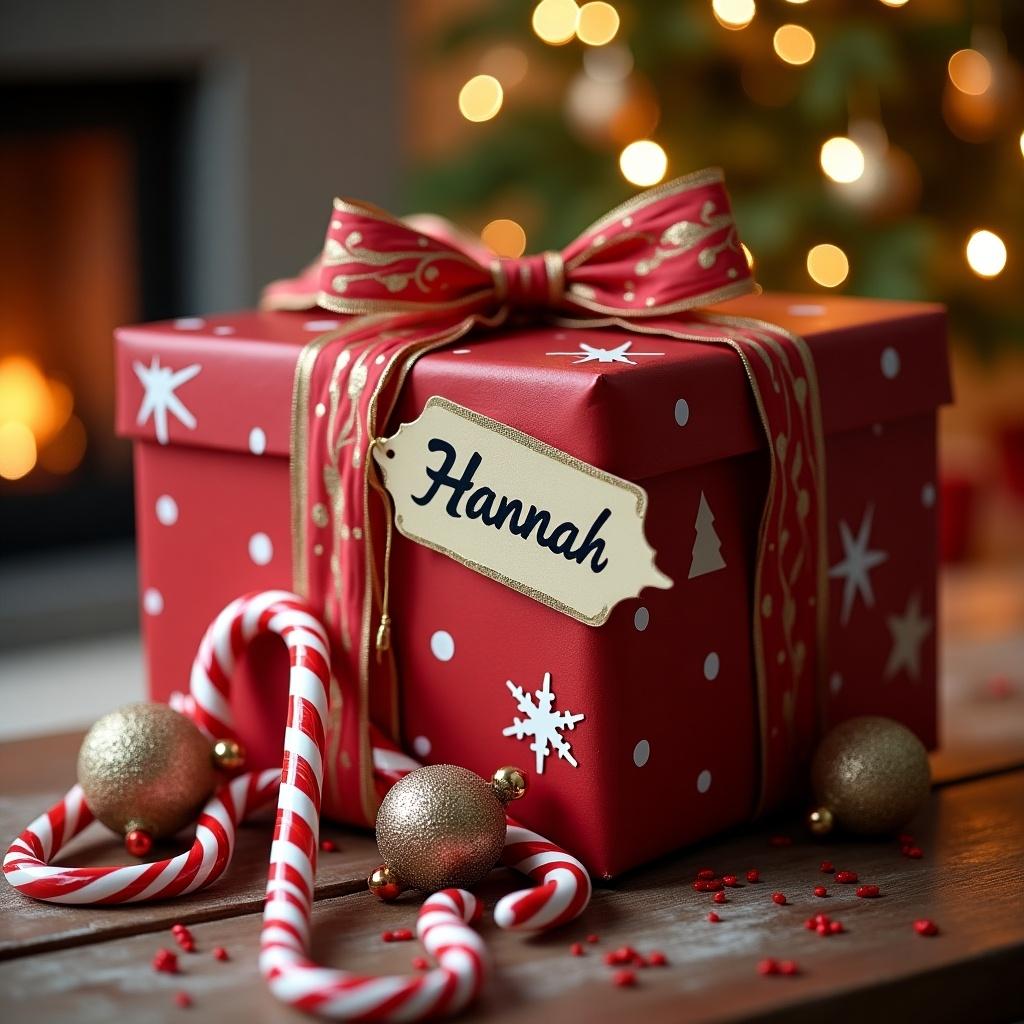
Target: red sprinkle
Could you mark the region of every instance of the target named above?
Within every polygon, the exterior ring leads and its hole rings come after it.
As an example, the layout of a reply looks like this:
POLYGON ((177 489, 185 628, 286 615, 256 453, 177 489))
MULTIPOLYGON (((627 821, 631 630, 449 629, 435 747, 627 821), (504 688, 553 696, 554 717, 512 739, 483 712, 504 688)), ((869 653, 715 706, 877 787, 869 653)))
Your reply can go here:
POLYGON ((738 887, 740 883, 739 883, 736 875, 724 875, 722 878, 723 885, 730 887, 738 887))
POLYGON ((912 859, 921 859, 923 856, 923 852, 920 847, 912 846, 905 849, 905 856, 912 859))
POLYGON ((716 904, 725 904, 727 900, 725 893, 721 891, 714 893, 713 902, 716 904))
POLYGON ((338 848, 336 843, 330 839, 322 839, 320 842, 320 850, 326 852, 336 852, 338 848))
POLYGON ((721 879, 717 878, 712 879, 704 882, 705 891, 717 892, 723 888, 723 883, 721 879))
POLYGON ((389 930, 381 933, 381 938, 383 942, 389 943, 394 941, 394 932, 389 930))
POLYGON ((219 961, 226 961, 230 959, 228 952, 224 947, 215 947, 212 952, 213 957, 219 961))
POLYGON ((762 975, 774 975, 779 973, 780 969, 778 962, 774 959, 768 958, 760 961, 757 966, 758 972, 762 975))
POLYGON ((799 974, 799 965, 794 961, 786 960, 779 963, 779 972, 784 975, 791 976, 799 974))
POLYGON ((819 870, 823 873, 831 874, 835 872, 835 868, 832 862, 828 861, 822 861, 820 865, 819 870))
POLYGON ((599 935, 591 933, 586 936, 586 941, 589 943, 597 943, 599 940, 599 935))
POLYGON ((824 937, 830 935, 830 929, 829 925, 823 922, 816 925, 816 930, 817 934, 824 937))
POLYGON ((660 951, 656 950, 648 954, 646 963, 650 966, 656 967, 667 966, 668 963, 666 955, 660 951))
POLYGON ((850 884, 858 882, 858 876, 856 872, 847 870, 841 870, 836 872, 835 879, 838 883, 850 884))
POLYGON ((791 837, 786 835, 774 835, 769 840, 769 844, 773 847, 788 847, 792 845, 793 841, 791 837))
POLYGON ((929 919, 921 919, 914 922, 914 929, 919 935, 927 937, 935 936, 939 933, 939 929, 936 923, 929 919))
POLYGON ((898 838, 899 844, 903 846, 914 845, 915 839, 912 835, 908 834, 901 834, 898 838))
POLYGON ((174 938, 180 948, 187 952, 194 952, 195 947, 193 935, 185 925, 174 925, 171 930, 174 938))
POLYGON ((831 921, 829 924, 829 928, 830 934, 839 934, 844 931, 844 927, 840 921, 831 921))
POLYGON ((429 969, 430 965, 428 960, 422 956, 419 956, 412 958, 412 965, 414 969, 422 971, 429 969))
POLYGON ((809 918, 805 920, 805 925, 804 925, 807 930, 814 930, 818 927, 818 922, 813 918, 809 918))
POLYGON ((637 981, 635 972, 631 970, 625 969, 614 972, 613 979, 613 983, 618 987, 633 987, 637 981))
POLYGON ((773 892, 771 897, 772 901, 778 905, 785 905, 787 901, 785 895, 780 892, 773 892))
POLYGON ((179 970, 178 959, 176 954, 169 950, 161 948, 157 952, 153 958, 152 965, 154 969, 159 972, 176 974, 179 970))
POLYGON ((410 929, 405 928, 401 929, 398 929, 391 932, 391 941, 399 942, 400 941, 411 941, 413 938, 413 933, 410 929))
POLYGON ((615 952, 606 952, 603 956, 603 960, 606 965, 611 966, 618 965, 619 961, 615 952))
POLYGON ((582 944, 578 942, 576 942, 571 945, 570 950, 571 956, 584 956, 584 948, 582 944))
POLYGON ((708 913, 707 918, 708 922, 713 923, 718 923, 722 920, 719 915, 713 911, 708 913))
POLYGON ((191 1007, 193 1005, 193 1001, 190 995, 185 992, 179 992, 175 994, 174 1001, 178 1007, 183 1009, 191 1007))
POLYGON ((828 891, 826 887, 818 885, 814 889, 814 896, 823 898, 828 896, 828 891))
POLYGON ((856 891, 856 896, 863 898, 877 898, 880 894, 879 886, 871 884, 866 884, 858 887, 856 891))
POLYGON ((171 932, 176 934, 176 933, 187 930, 187 927, 182 923, 178 922, 171 926, 171 932))
POLYGON ((709 868, 699 869, 696 875, 697 880, 709 880, 715 878, 716 876, 715 872, 709 868))
POLYGON ((756 883, 760 881, 759 871, 756 869, 751 869, 746 872, 746 878, 749 883, 756 883))

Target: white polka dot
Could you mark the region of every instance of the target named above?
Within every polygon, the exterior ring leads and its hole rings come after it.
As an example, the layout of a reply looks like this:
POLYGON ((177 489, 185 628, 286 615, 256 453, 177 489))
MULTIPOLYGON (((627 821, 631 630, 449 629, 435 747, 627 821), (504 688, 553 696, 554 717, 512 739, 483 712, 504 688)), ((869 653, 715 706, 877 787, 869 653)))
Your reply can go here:
POLYGON ((688 422, 690 411, 688 403, 685 399, 680 398, 676 402, 674 408, 674 418, 678 426, 685 426, 688 422))
POLYGON ((181 330, 201 330, 205 325, 205 319, 197 317, 185 317, 174 320, 174 328, 181 330))
POLYGON ((819 316, 825 314, 825 306, 818 304, 795 304, 788 307, 788 313, 795 316, 819 316))
POLYGON ((452 350, 452 354, 457 355, 461 355, 470 354, 471 349, 465 348, 461 348, 463 349, 452 350))
POLYGON ((313 320, 303 323, 304 330, 311 332, 323 332, 328 331, 336 327, 340 326, 340 321, 334 320, 313 320))
POLYGON ((166 526, 174 525, 178 521, 179 511, 177 503, 172 496, 165 494, 158 497, 155 506, 155 510, 156 516, 159 522, 166 526))
POLYGON ((644 606, 640 606, 636 611, 634 615, 634 625, 637 630, 642 632, 649 626, 650 616, 648 609, 644 606))
POLYGON ((385 356, 383 354, 376 356, 375 361, 375 365, 382 365, 385 361, 385 356))
POLYGON ((831 674, 829 681, 829 686, 832 694, 837 695, 843 687, 843 676, 837 671, 831 674))
POLYGON ((645 766, 649 759, 650 755, 650 743, 646 740, 641 740, 635 745, 633 753, 633 759, 634 763, 637 767, 641 767, 645 766))
POLYGON ((701 771, 697 777, 696 784, 698 792, 702 794, 707 792, 710 788, 712 781, 712 776, 710 771, 706 769, 701 771))
POLYGON ((883 375, 888 379, 893 379, 900 373, 900 358, 898 353, 895 348, 887 347, 882 352, 880 363, 883 375))
POLYGON ((438 660, 446 662, 453 658, 455 651, 455 643, 451 634, 444 630, 438 630, 431 635, 430 642, 430 647, 433 654, 438 660))
POLYGON ((926 508, 930 508, 934 506, 936 499, 936 490, 935 485, 931 483, 927 483, 922 487, 921 496, 922 503, 926 508))
POLYGON ((266 449, 266 436, 264 431, 259 427, 253 427, 249 434, 248 443, 250 452, 256 455, 263 455, 266 449))
POLYGON ((720 659, 717 652, 711 651, 706 657, 703 664, 703 672, 706 680, 711 681, 716 679, 720 670, 720 659))
POLYGON ((222 336, 230 335, 235 333, 235 327, 228 325, 221 325, 214 328, 213 332, 215 335, 222 336))
POLYGON ((164 608, 164 601, 162 593, 158 589, 150 587, 146 589, 143 595, 143 607, 146 613, 150 615, 157 615, 161 614, 164 608))
POLYGON ((273 558, 273 544, 268 535, 262 532, 257 532, 250 537, 248 544, 249 556, 255 565, 267 565, 273 558))
POLYGON ((322 402, 318 402, 314 408, 314 413, 318 418, 322 418, 326 413, 326 405, 322 402))
POLYGON ((414 738, 412 745, 414 752, 418 757, 423 758, 429 757, 432 747, 431 741, 425 736, 420 735, 414 738))

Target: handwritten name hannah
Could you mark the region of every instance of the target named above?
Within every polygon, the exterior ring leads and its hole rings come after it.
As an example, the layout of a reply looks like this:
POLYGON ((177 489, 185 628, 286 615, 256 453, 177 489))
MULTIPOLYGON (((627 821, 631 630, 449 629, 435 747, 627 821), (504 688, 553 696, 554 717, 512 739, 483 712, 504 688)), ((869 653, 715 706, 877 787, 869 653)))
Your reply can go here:
POLYGON ((487 486, 475 486, 475 476, 483 461, 480 452, 473 452, 459 476, 454 471, 458 456, 454 445, 436 436, 427 445, 429 451, 443 453, 443 463, 437 468, 426 468, 426 474, 431 481, 423 496, 409 495, 416 504, 427 507, 444 488, 449 493, 444 508, 451 518, 478 520, 486 526, 509 532, 527 541, 532 538, 538 545, 581 565, 588 564, 593 573, 601 573, 608 565, 604 540, 598 535, 612 513, 605 507, 596 517, 581 540, 581 527, 569 520, 552 526, 552 513, 533 504, 526 507, 522 500, 500 495, 487 486))

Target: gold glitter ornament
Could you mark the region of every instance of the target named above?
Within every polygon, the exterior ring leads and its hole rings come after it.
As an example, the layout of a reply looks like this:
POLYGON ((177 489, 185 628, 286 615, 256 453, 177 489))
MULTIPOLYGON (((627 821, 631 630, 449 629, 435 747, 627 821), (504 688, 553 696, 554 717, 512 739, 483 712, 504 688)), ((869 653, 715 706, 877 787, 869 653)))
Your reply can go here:
POLYGON ((454 765, 433 765, 418 769, 397 782, 386 795, 377 814, 377 844, 385 863, 371 874, 367 885, 383 899, 394 899, 404 887, 432 892, 451 887, 471 888, 497 864, 504 847, 506 828, 504 804, 525 794, 526 776, 516 768, 500 768, 490 783, 468 770, 454 765))
POLYGON ((812 766, 812 786, 819 806, 809 816, 809 823, 815 834, 825 834, 834 823, 849 832, 866 835, 882 835, 896 832, 905 826, 923 806, 930 792, 930 770, 926 751, 922 743, 909 729, 892 719, 874 716, 864 716, 848 720, 830 731, 816 750, 812 766))
POLYGON ((194 820, 217 783, 217 775, 211 755, 211 745, 193 722, 165 704, 138 703, 125 706, 99 719, 86 734, 78 757, 78 778, 88 805, 96 818, 119 834, 142 833, 154 838, 169 837, 194 820))

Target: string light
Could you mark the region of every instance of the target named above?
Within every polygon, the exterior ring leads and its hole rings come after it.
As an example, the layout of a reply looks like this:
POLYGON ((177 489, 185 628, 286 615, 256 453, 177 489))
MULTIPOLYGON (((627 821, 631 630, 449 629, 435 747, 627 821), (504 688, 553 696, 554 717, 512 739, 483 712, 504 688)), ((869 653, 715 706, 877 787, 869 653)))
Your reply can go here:
POLYGON ((975 274, 983 278, 992 278, 998 276, 1004 268, 1007 260, 1007 251, 1004 241, 991 230, 981 229, 973 232, 966 243, 965 252, 968 265, 975 274))
POLYGON ((829 139, 821 146, 820 163, 825 174, 834 181, 841 183, 851 183, 856 181, 863 175, 865 168, 865 159, 862 149, 849 137, 838 136, 829 139))
POLYGON ((756 7, 754 0, 712 0, 712 11, 716 19, 724 27, 731 30, 738 30, 747 27, 755 17, 756 7))
POLYGON ((893 8, 899 8, 905 6, 910 0, 880 0, 884 5, 893 8))
POLYGON ((567 43, 575 36, 580 12, 575 0, 542 0, 534 9, 531 21, 533 31, 546 44, 558 46, 567 43))
POLYGON ((612 5, 601 0, 592 0, 583 5, 579 10, 576 27, 576 34, 580 41, 591 46, 604 46, 614 38, 620 26, 619 14, 612 5))
POLYGON ((499 218, 489 222, 481 231, 481 239, 498 256, 515 258, 521 256, 526 248, 527 237, 525 231, 520 224, 513 220, 505 218, 499 218))
POLYGON ((645 187, 657 184, 665 175, 667 168, 667 155, 660 145, 650 140, 639 140, 631 143, 622 150, 619 159, 620 170, 627 181, 635 185, 645 187))
POLYGON ((776 31, 773 38, 773 46, 776 53, 784 62, 794 65, 802 65, 807 63, 813 58, 816 48, 815 39, 811 32, 802 26, 794 24, 786 24, 779 27, 776 31))
POLYGON ((503 90, 499 81, 492 75, 481 74, 473 77, 463 85, 458 98, 460 113, 468 120, 474 122, 482 122, 493 118, 500 110, 503 100, 503 90))
POLYGON ((953 85, 962 92, 974 96, 981 95, 988 91, 992 83, 992 67, 988 59, 979 51, 972 49, 963 49, 956 52, 949 58, 948 67, 949 78, 953 85))
POLYGON ((814 246, 808 251, 806 264, 809 276, 818 284, 824 287, 833 288, 838 286, 847 278, 849 271, 849 261, 844 251, 837 246, 829 243, 823 243, 814 246))
POLYGON ((1020 136, 1019 143, 1020 148, 1022 156, 1024 156, 1024 132, 1022 132, 1020 136))
POLYGON ((787 0, 788 3, 795 5, 801 5, 808 2, 808 0, 787 0))
POLYGON ((26 424, 18 421, 10 421, 0 426, 0 476, 8 480, 17 480, 28 474, 36 465, 37 455, 35 436, 26 424))

